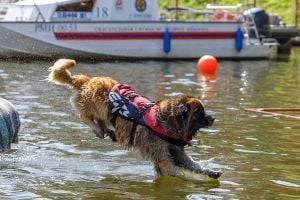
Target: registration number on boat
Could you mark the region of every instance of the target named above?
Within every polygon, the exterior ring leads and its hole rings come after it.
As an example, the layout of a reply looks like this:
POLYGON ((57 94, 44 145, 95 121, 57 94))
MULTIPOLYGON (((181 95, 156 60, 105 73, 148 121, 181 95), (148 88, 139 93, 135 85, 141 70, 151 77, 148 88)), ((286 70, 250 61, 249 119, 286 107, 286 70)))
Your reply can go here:
POLYGON ((75 23, 60 23, 56 24, 52 23, 37 23, 39 24, 35 24, 35 32, 40 32, 38 33, 45 32, 52 32, 57 31, 61 32, 76 31, 77 29, 77 24, 75 23))

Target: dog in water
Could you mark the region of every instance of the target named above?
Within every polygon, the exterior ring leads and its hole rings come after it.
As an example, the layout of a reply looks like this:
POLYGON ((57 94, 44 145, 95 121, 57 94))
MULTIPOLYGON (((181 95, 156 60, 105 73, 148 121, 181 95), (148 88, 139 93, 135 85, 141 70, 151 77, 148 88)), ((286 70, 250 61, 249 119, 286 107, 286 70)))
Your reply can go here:
POLYGON ((71 75, 69 69, 76 65, 75 60, 65 59, 59 59, 50 69, 49 80, 55 84, 67 86, 76 93, 71 99, 73 107, 78 111, 80 119, 89 126, 98 137, 102 138, 108 136, 126 149, 132 149, 138 152, 143 158, 151 161, 154 165, 157 176, 178 176, 181 169, 185 169, 197 173, 203 174, 216 179, 220 177, 222 173, 201 167, 198 163, 195 162, 185 153, 184 148, 192 139, 196 134, 200 128, 211 126, 214 120, 211 116, 207 115, 200 101, 193 97, 185 95, 164 99, 155 103, 140 95, 136 94, 134 90, 128 85, 121 84, 109 77, 97 76, 99 77, 90 77, 86 75, 71 75), (113 126, 114 130, 109 129, 113 126), (136 107, 142 107, 141 109, 136 107))

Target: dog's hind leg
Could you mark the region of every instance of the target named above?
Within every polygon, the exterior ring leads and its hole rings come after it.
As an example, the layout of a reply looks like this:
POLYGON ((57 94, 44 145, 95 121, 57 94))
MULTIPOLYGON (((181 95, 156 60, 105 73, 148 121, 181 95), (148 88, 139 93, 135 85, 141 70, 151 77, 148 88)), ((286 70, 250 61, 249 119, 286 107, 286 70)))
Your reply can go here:
POLYGON ((174 160, 174 163, 178 166, 191 171, 195 173, 202 174, 204 174, 210 177, 211 178, 218 179, 222 174, 222 172, 216 171, 209 169, 203 167, 199 165, 199 164, 192 160, 192 158, 187 155, 181 147, 175 147, 177 148, 172 148, 171 147, 170 152, 174 160))

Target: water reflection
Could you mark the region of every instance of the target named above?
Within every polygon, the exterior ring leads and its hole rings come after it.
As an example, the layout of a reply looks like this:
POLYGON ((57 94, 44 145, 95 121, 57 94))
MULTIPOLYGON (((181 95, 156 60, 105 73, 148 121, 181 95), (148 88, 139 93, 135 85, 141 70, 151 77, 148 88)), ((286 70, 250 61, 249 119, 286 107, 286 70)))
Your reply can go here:
POLYGON ((0 96, 11 100, 21 113, 22 125, 19 145, 14 146, 13 150, 0 156, 0 198, 25 199, 43 198, 72 199, 76 198, 91 199, 118 199, 122 198, 135 199, 220 199, 248 198, 254 199, 258 196, 263 199, 273 199, 279 196, 285 199, 298 199, 299 173, 294 173, 299 170, 299 147, 296 139, 300 128, 298 122, 280 118, 268 117, 259 114, 242 112, 244 107, 290 107, 300 105, 300 73, 299 58, 292 53, 291 62, 281 62, 275 63, 266 61, 236 62, 222 61, 216 76, 212 78, 202 77, 196 73, 196 62, 190 61, 164 62, 155 62, 151 61, 131 63, 80 63, 73 73, 83 72, 92 75, 105 75, 133 85, 137 90, 152 99, 158 99, 183 93, 196 96, 202 99, 209 112, 217 118, 215 125, 202 131, 193 142, 194 146, 187 149, 189 155, 206 167, 221 169, 224 173, 218 184, 201 177, 186 174, 186 179, 174 178, 165 178, 154 181, 154 173, 150 163, 139 159, 134 153, 125 151, 108 140, 100 140, 94 137, 89 128, 79 121, 69 103, 70 91, 63 88, 54 86, 45 81, 50 64, 45 62, 22 63, 0 62, 0 96))

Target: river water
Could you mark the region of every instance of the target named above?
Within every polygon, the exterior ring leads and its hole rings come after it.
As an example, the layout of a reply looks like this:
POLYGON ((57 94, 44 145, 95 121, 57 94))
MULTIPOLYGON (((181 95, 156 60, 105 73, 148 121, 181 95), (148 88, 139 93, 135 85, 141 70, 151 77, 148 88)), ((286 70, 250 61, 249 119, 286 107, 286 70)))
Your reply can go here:
MULTIPOLYGON (((102 140, 95 137, 87 127, 79 120, 70 105, 71 92, 65 88, 53 85, 46 81, 48 69, 53 63, 44 61, 24 62, 0 61, 0 96, 9 100, 15 104, 21 116, 22 127, 20 131, 20 141, 11 151, 0 154, 0 199, 173 199, 300 199, 300 122, 295 120, 242 111, 246 107, 300 107, 300 56, 300 52, 295 50, 288 61, 222 61, 216 77, 212 77, 208 80, 196 74, 195 61, 158 62, 153 61, 81 63, 71 72, 111 76, 116 80, 133 85, 137 91, 153 99, 158 99, 183 93, 199 97, 217 120, 212 127, 202 130, 193 141, 193 146, 186 149, 189 155, 206 167, 218 169, 224 173, 219 182, 210 180, 202 176, 187 174, 185 178, 168 177, 155 179, 151 163, 144 161, 132 152, 125 151, 107 139, 102 140)), ((288 113, 294 115, 299 115, 299 113, 288 113)))

